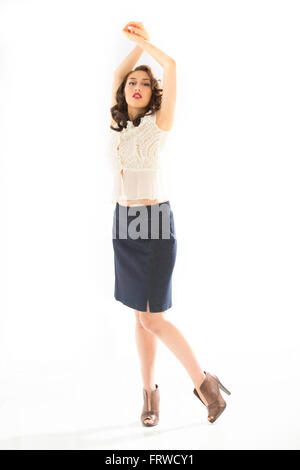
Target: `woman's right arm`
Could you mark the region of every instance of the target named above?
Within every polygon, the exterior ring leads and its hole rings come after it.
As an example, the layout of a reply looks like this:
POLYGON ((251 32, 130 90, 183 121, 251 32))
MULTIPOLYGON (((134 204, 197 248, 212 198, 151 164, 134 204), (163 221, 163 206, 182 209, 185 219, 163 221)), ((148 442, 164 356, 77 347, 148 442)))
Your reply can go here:
MULTIPOLYGON (((113 78, 112 91, 111 104, 111 108, 117 104, 116 97, 116 93, 123 80, 127 73, 132 70, 139 59, 143 52, 143 48, 137 45, 121 63, 114 71, 113 78)), ((117 123, 111 118, 111 125, 113 126, 117 123)))
MULTIPOLYGON (((128 55, 115 70, 115 74, 120 77, 125 77, 126 74, 132 70, 137 62, 143 53, 143 49, 138 43, 134 48, 128 55)), ((129 22, 123 27, 122 31, 126 37, 130 39, 133 32, 138 36, 145 40, 150 40, 150 37, 144 26, 142 22, 129 22)))
POLYGON ((119 77, 123 77, 134 68, 135 65, 141 56, 143 52, 143 48, 138 45, 137 44, 134 48, 128 55, 115 70, 114 74, 119 77))
MULTIPOLYGON (((114 70, 112 91, 111 104, 111 108, 117 104, 116 97, 116 93, 125 76, 132 70, 141 56, 143 52, 143 48, 137 44, 134 48, 125 58, 118 67, 114 70)), ((131 29, 134 28, 136 34, 141 36, 144 40, 149 40, 150 38, 148 33, 141 22, 128 22, 121 31, 125 34, 125 36, 130 38, 131 33, 131 29)), ((111 126, 116 124, 111 117, 111 126)))

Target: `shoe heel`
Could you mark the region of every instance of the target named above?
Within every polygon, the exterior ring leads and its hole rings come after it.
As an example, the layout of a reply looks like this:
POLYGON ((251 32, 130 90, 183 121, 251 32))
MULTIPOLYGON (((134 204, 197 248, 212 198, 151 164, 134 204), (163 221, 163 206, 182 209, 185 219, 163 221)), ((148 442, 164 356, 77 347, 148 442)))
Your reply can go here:
POLYGON ((227 395, 231 395, 231 392, 227 389, 225 388, 223 384, 219 381, 219 385, 222 391, 224 391, 227 395))

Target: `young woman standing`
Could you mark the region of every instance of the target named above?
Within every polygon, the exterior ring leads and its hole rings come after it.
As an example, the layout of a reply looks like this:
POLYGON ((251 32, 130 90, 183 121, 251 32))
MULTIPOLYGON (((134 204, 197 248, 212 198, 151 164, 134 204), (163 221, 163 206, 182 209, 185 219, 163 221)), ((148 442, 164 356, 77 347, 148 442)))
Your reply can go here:
POLYGON ((115 272, 115 288, 114 295, 116 299, 134 310, 136 321, 136 342, 141 366, 144 402, 141 417, 142 424, 146 426, 158 425, 160 390, 155 381, 154 370, 158 338, 171 350, 185 368, 194 385, 194 393, 208 409, 208 422, 214 422, 225 409, 226 403, 221 394, 220 388, 229 395, 230 393, 220 382, 218 377, 202 370, 192 349, 180 331, 166 317, 166 312, 172 305, 172 274, 176 259, 177 243, 173 213, 164 182, 160 164, 160 151, 173 124, 176 100, 176 61, 151 43, 149 35, 141 22, 130 22, 123 29, 124 35, 137 44, 114 73, 111 108, 111 154, 115 172, 114 198, 115 204, 113 230, 113 241, 115 272), (163 68, 163 91, 159 86, 158 80, 154 77, 151 68, 145 65, 133 68, 145 49, 163 68))

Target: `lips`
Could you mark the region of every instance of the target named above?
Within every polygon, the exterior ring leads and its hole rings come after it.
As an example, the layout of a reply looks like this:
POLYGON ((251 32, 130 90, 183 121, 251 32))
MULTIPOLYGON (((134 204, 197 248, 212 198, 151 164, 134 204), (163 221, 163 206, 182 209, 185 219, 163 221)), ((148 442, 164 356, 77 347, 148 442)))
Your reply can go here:
POLYGON ((133 96, 134 98, 138 98, 139 99, 143 97, 138 93, 135 93, 133 96))

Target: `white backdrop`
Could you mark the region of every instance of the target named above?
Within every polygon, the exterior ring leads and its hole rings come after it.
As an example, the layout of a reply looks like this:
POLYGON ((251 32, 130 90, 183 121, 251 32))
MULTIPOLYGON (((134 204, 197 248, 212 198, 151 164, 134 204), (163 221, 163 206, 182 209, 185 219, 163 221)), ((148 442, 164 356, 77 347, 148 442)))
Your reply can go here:
MULTIPOLYGON (((166 0, 143 3, 55 0, 0 0, 0 283, 0 448, 194 449, 199 448, 299 448, 299 403, 297 392, 300 384, 299 355, 299 236, 299 127, 300 123, 299 8, 298 1, 189 1, 182 3, 166 0), (109 202, 112 181, 106 159, 113 70, 136 45, 122 34, 122 27, 130 21, 143 21, 153 43, 177 61, 177 92, 176 117, 164 153, 178 243, 177 258, 173 276, 173 306, 166 315, 186 336, 204 369, 216 373, 232 393, 224 416, 214 426, 206 422, 206 410, 192 393, 193 385, 186 371, 164 344, 159 342, 156 374, 161 390, 161 421, 158 427, 145 430, 138 421, 142 406, 142 384, 135 341, 135 319, 133 311, 114 299, 114 272, 111 234, 114 205, 109 202)), ((163 79, 163 68, 145 51, 136 65, 149 64, 158 78, 163 79)))

